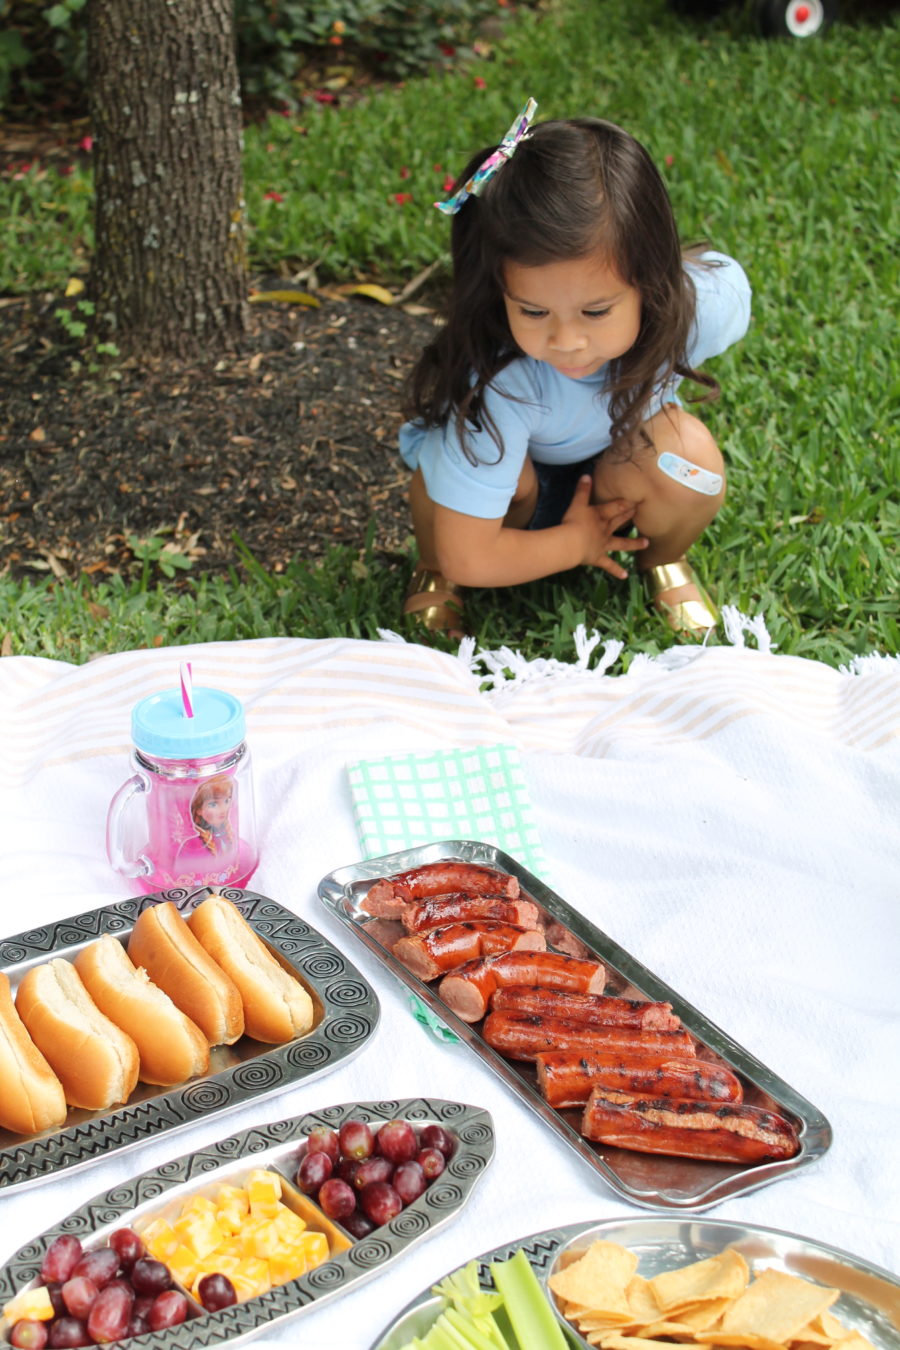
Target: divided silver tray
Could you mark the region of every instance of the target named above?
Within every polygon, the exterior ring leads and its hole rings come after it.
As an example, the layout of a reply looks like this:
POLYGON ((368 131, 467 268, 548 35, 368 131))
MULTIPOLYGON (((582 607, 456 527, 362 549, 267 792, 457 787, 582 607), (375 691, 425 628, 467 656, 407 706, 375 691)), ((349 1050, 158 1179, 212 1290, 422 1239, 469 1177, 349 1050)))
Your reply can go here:
MULTIPOLYGON (((640 1255, 639 1272, 647 1278, 685 1264, 708 1258, 730 1246, 742 1252, 753 1275, 769 1267, 840 1290, 840 1297, 830 1310, 850 1330, 859 1330, 879 1350, 895 1350, 900 1342, 900 1280, 889 1272, 843 1251, 798 1235, 764 1227, 709 1219, 694 1220, 670 1217, 644 1217, 573 1224, 539 1232, 475 1258, 479 1264, 479 1278, 484 1288, 490 1288, 489 1262, 507 1260, 521 1247, 544 1286, 559 1253, 565 1247, 580 1248, 597 1239, 618 1243, 640 1255)), ((370 1350, 400 1350, 415 1336, 423 1336, 440 1312, 440 1300, 428 1288, 411 1301, 370 1346, 370 1350)), ((574 1329, 562 1323, 573 1348, 587 1345, 574 1329)))
POLYGON ((830 1124, 818 1109, 582 915, 513 858, 493 845, 471 840, 450 840, 370 859, 337 869, 319 882, 319 898, 413 993, 501 1078, 553 1131, 579 1154, 602 1180, 627 1201, 646 1208, 701 1209, 769 1184, 815 1162, 828 1150, 832 1136, 830 1124), (384 921, 372 921, 360 906, 374 880, 442 859, 455 859, 496 867, 516 877, 524 894, 538 904, 548 918, 559 921, 607 967, 609 993, 669 1002, 685 1027, 741 1078, 746 1102, 783 1112, 797 1124, 801 1145, 799 1153, 789 1161, 747 1166, 643 1154, 591 1143, 578 1132, 579 1110, 556 1110, 544 1103, 531 1065, 507 1060, 486 1044, 477 1027, 460 1020, 438 997, 436 991, 413 975, 375 935, 384 921))
POLYGON ((481 1108, 442 1099, 423 1098, 342 1104, 242 1132, 199 1151, 172 1160, 93 1199, 20 1249, 0 1270, 0 1307, 36 1281, 45 1251, 62 1232, 79 1237, 86 1249, 104 1245, 110 1233, 119 1227, 137 1225, 158 1212, 169 1214, 195 1193, 212 1195, 220 1184, 238 1184, 249 1171, 259 1168, 275 1170, 292 1184, 299 1145, 310 1129, 321 1124, 335 1130, 348 1118, 365 1118, 375 1127, 398 1116, 421 1126, 436 1122, 454 1135, 458 1144, 443 1173, 433 1181, 423 1195, 386 1224, 296 1280, 270 1289, 267 1293, 215 1313, 203 1315, 166 1330, 141 1334, 141 1350, 189 1350, 225 1341, 243 1341, 272 1329, 275 1324, 304 1312, 374 1276, 413 1245, 450 1221, 464 1204, 494 1155, 494 1133, 491 1115, 481 1108))
MULTIPOLYGON (((316 1023, 308 1034, 280 1046, 264 1045, 245 1036, 234 1045, 213 1048, 209 1075, 169 1089, 139 1083, 127 1103, 100 1113, 72 1108, 62 1128, 22 1137, 0 1128, 0 1196, 86 1166, 97 1159, 140 1145, 146 1138, 183 1128, 328 1072, 363 1048, 377 1026, 380 1010, 375 992, 354 965, 318 931, 272 900, 254 891, 224 888, 216 892, 233 901, 253 929, 288 970, 301 977, 313 999, 316 1023)), ((211 892, 206 888, 196 891, 174 890, 121 901, 0 941, 0 966, 14 987, 29 968, 56 957, 71 958, 106 932, 126 941, 140 912, 157 902, 171 900, 186 914, 211 892)))

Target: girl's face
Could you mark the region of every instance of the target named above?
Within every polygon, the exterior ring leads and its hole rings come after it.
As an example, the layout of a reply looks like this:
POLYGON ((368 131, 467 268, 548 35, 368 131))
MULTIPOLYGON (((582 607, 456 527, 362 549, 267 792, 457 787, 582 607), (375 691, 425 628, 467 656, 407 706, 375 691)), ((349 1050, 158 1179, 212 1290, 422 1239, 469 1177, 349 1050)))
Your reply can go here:
POLYGON ((231 803, 231 793, 214 796, 206 799, 199 808, 199 816, 212 828, 219 828, 225 824, 229 814, 231 803))
POLYGON ((578 379, 594 373, 630 349, 638 337, 641 315, 640 291, 626 284, 601 254, 590 257, 528 267, 508 261, 503 268, 504 298, 510 330, 514 341, 526 355, 549 364, 567 377, 578 379))

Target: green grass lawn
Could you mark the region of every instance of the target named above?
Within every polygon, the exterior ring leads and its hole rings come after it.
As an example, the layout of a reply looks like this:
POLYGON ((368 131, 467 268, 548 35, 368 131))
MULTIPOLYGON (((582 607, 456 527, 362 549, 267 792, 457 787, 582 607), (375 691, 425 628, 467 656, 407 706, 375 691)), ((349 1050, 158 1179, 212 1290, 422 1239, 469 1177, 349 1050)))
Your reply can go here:
MULTIPOLYGON (((896 71, 900 65, 900 23, 888 12, 850 14, 821 40, 772 42, 758 37, 747 12, 735 7, 703 26, 679 18, 660 0, 559 1, 518 14, 488 58, 462 69, 379 91, 346 108, 318 104, 247 130, 245 158, 253 270, 315 265, 320 279, 367 276, 400 283, 445 254, 448 224, 430 205, 475 147, 498 139, 528 95, 538 98, 540 118, 593 112, 618 121, 643 140, 664 170, 685 240, 704 238, 743 261, 754 287, 754 322, 746 341, 713 365, 724 394, 706 415, 729 464, 730 496, 720 516, 691 555, 719 600, 764 618, 777 650, 840 665, 856 653, 900 651, 900 590, 897 408, 900 404, 896 333, 898 274, 897 147, 900 141, 896 71)), ((0 623, 7 649, 81 661, 94 652, 144 645, 289 633, 301 636, 375 636, 378 627, 396 627, 406 571, 386 565, 370 548, 363 558, 339 550, 316 568, 302 562, 273 578, 237 557, 231 580, 192 579, 187 593, 166 582, 17 585, 0 574, 0 623)), ((508 592, 479 592, 470 607, 476 639, 486 647, 509 644, 530 655, 572 656, 571 631, 579 621, 624 641, 629 654, 658 651, 672 640, 658 618, 646 612, 637 584, 607 586, 605 573, 582 570, 508 592)), ((63 290, 69 276, 84 269, 90 248, 90 179, 80 167, 66 178, 50 173, 0 182, 0 291, 63 290)))

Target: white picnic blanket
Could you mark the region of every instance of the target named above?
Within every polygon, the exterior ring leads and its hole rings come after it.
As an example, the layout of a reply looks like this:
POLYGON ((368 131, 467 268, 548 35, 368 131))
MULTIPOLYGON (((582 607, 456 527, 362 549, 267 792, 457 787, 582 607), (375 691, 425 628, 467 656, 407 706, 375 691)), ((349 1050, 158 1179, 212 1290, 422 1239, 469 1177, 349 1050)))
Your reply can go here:
POLYGON ((324 1078, 0 1200, 0 1261, 73 1208, 138 1172, 246 1127, 342 1102, 431 1095, 472 1102, 491 1110, 497 1133, 496 1159, 457 1218, 360 1288, 282 1325, 269 1339, 314 1350, 362 1350, 414 1294, 476 1253, 554 1224, 645 1213, 619 1199, 463 1045, 442 1044, 410 1015, 406 991, 322 905, 315 890, 322 875, 362 857, 346 765, 368 758, 503 744, 518 750, 551 886, 818 1107, 832 1123, 835 1143, 821 1161, 776 1184, 717 1206, 712 1216, 789 1229, 900 1272, 900 659, 873 655, 842 671, 769 651, 765 630, 730 614, 731 646, 703 650, 680 648, 619 673, 620 644, 607 644, 602 657, 583 636, 571 663, 525 663, 513 652, 449 655, 398 641, 272 639, 123 653, 78 666, 33 657, 0 660, 0 820, 3 868, 2 927, 5 936, 127 897, 130 887, 109 870, 103 849, 107 803, 128 769, 130 710, 138 698, 176 683, 179 660, 192 660, 195 683, 227 688, 246 704, 263 860, 250 885, 296 912, 345 950, 375 987, 383 1006, 380 1026, 365 1051, 324 1078))

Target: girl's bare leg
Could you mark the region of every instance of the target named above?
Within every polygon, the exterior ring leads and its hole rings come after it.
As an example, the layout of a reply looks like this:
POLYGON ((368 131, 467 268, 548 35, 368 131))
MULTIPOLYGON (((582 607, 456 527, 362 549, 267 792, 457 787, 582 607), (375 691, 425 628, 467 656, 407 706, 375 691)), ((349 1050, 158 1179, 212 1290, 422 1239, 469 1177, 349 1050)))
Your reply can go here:
MULTIPOLYGON (((594 496, 600 502, 622 497, 637 503, 633 521, 639 532, 650 540, 648 547, 637 555, 637 567, 640 572, 681 559, 718 513, 726 493, 724 462, 716 442, 704 424, 677 405, 669 404, 643 425, 653 444, 638 446, 629 459, 619 460, 602 454, 594 471, 594 496), (721 489, 711 497, 671 478, 657 467, 657 459, 667 451, 722 478, 721 489)), ((657 597, 659 605, 675 605, 682 601, 701 599, 696 584, 672 587, 657 597)))

